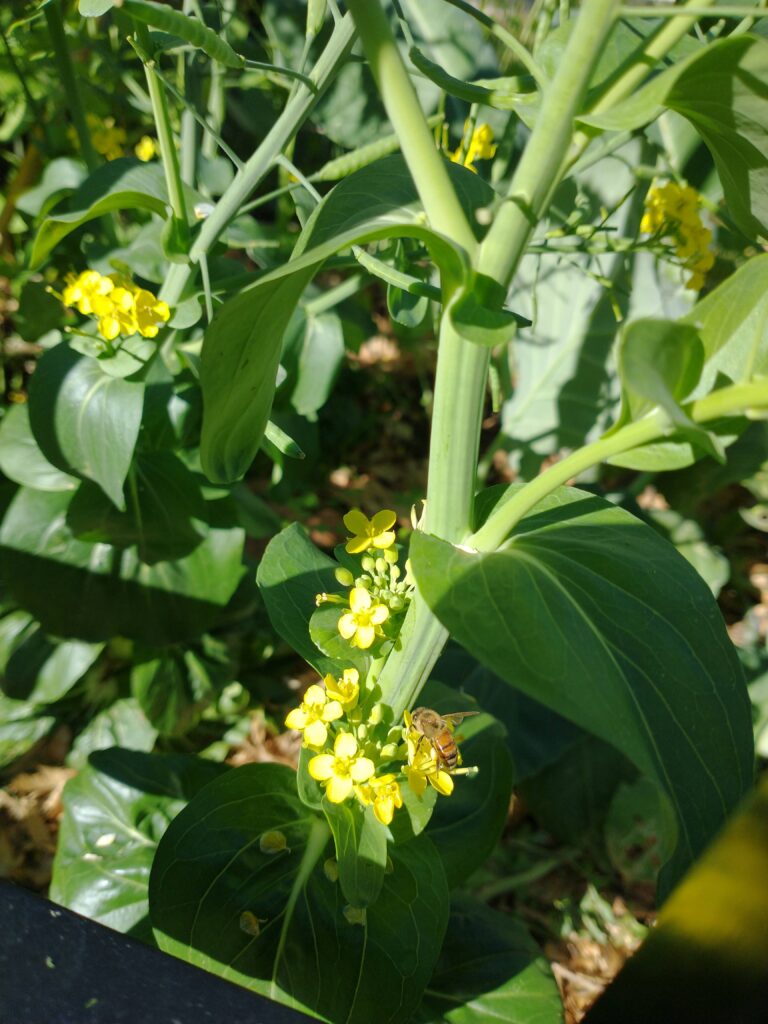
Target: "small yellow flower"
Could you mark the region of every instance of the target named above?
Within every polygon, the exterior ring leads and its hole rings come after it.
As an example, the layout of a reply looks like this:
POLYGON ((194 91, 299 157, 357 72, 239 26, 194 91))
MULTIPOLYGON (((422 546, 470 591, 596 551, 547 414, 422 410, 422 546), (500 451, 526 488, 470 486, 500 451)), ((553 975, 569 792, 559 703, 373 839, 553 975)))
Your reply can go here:
POLYGON ((358 742, 352 734, 341 732, 336 736, 333 754, 320 754, 311 759, 308 766, 309 774, 318 781, 325 783, 325 794, 331 803, 341 803, 351 795, 355 786, 366 782, 374 775, 375 767, 373 760, 358 754, 358 742))
POLYGON ((327 723, 337 720, 343 715, 343 709, 338 701, 330 700, 321 686, 316 684, 309 687, 300 706, 290 711, 285 720, 286 726, 303 732, 305 746, 312 748, 323 748, 328 735, 327 723))
POLYGON ((482 159, 492 159, 496 152, 497 147, 493 142, 494 137, 492 128, 486 122, 477 126, 473 132, 466 153, 462 156, 462 144, 449 156, 452 162, 461 162, 466 167, 477 174, 477 169, 474 165, 475 160, 482 159))
POLYGON ((387 826, 391 823, 395 810, 403 806, 402 792, 394 774, 387 774, 376 778, 371 778, 367 784, 355 787, 355 791, 358 798, 365 807, 373 803, 374 814, 379 822, 387 826))
POLYGON ((359 683, 359 672, 354 668, 344 669, 341 679, 336 680, 332 674, 325 675, 324 681, 326 692, 329 698, 339 702, 345 712, 352 710, 358 702, 360 688, 359 683))
POLYGON ((155 139, 145 134, 139 141, 134 148, 134 153, 141 161, 146 162, 150 161, 157 153, 157 144, 155 139))
POLYGON ((116 126, 114 118, 110 117, 106 118, 102 121, 99 117, 93 114, 87 114, 86 119, 91 135, 91 141, 95 150, 110 161, 118 158, 124 155, 124 148, 127 138, 125 129, 116 126))
POLYGON ((640 225, 640 231, 655 234, 665 234, 674 240, 676 255, 683 261, 683 265, 692 275, 685 284, 686 288, 697 291, 704 286, 706 273, 714 263, 714 256, 708 248, 712 240, 712 233, 702 222, 699 211, 700 198, 696 190, 689 186, 681 186, 674 182, 669 182, 662 186, 654 185, 649 191, 645 200, 646 209, 640 225))
POLYGON ((350 592, 349 599, 350 611, 341 615, 338 621, 338 629, 340 634, 344 639, 349 640, 352 646, 365 650, 371 647, 377 636, 384 636, 380 626, 389 617, 389 610, 385 604, 374 603, 369 592, 364 587, 354 587, 350 592))
POLYGON ((442 769, 435 750, 420 732, 413 727, 411 712, 405 709, 404 715, 408 757, 408 763, 402 768, 410 787, 417 796, 422 796, 428 783, 442 795, 452 795, 454 784, 451 775, 442 769))
POLYGON ((166 302, 157 299, 149 290, 139 288, 135 290, 134 295, 136 321, 138 331, 143 337, 152 338, 157 335, 160 324, 167 322, 170 317, 170 310, 166 302))
POLYGON ((344 524, 353 535, 346 543, 346 551, 354 555, 373 548, 384 549, 389 548, 395 542, 396 536, 392 528, 396 520, 396 513, 391 510, 383 510, 375 514, 371 520, 358 509, 353 509, 343 517, 344 524))

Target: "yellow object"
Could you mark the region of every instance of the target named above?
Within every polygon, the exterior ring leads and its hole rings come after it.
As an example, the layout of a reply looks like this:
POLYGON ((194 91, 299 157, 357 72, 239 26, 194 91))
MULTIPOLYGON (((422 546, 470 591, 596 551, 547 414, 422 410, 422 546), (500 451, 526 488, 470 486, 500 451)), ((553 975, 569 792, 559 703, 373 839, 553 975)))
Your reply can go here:
POLYGON ((134 153, 142 162, 147 162, 153 159, 158 152, 156 140, 150 136, 144 135, 134 147, 134 153))
POLYGON ((353 509, 343 517, 343 522, 353 536, 346 543, 347 553, 358 554, 370 549, 385 549, 391 547, 396 538, 392 528, 396 520, 396 513, 391 510, 383 510, 375 514, 370 521, 360 509, 353 509))
POLYGON ((321 686, 314 684, 307 689, 303 701, 299 707, 292 710, 285 719, 285 726, 303 732, 304 745, 313 748, 323 748, 328 736, 327 724, 342 717, 343 711, 341 704, 335 700, 329 700, 326 692, 321 686))
POLYGON ((356 794, 363 805, 367 806, 373 803, 374 815, 381 824, 388 826, 392 821, 395 809, 400 809, 403 805, 401 790, 394 774, 387 774, 376 778, 372 778, 369 783, 355 787, 356 794))
POLYGON ((327 695, 333 701, 338 701, 345 712, 352 710, 357 704, 360 690, 359 683, 359 672, 354 668, 344 669, 341 679, 335 679, 332 674, 325 675, 324 682, 327 695))
POLYGON ((704 226, 699 213, 700 196, 691 186, 681 186, 674 182, 669 182, 661 186, 652 186, 645 199, 645 212, 640 225, 641 232, 669 236, 674 240, 676 253, 686 270, 692 273, 686 284, 686 288, 697 291, 703 287, 706 273, 714 263, 714 254, 708 249, 712 239, 712 232, 704 226))
POLYGON ((97 320, 99 333, 104 340, 111 342, 119 336, 129 337, 136 333, 148 338, 153 338, 158 334, 160 326, 170 320, 170 310, 168 304, 159 300, 150 292, 133 284, 130 280, 118 274, 105 276, 94 270, 86 270, 76 276, 72 274, 67 275, 61 299, 64 305, 75 308, 84 315, 94 316, 97 320))
POLYGON ((375 766, 372 760, 359 754, 357 741, 351 733, 340 732, 335 738, 333 754, 320 754, 311 759, 308 766, 310 776, 316 780, 325 783, 325 794, 331 803, 341 803, 352 794, 355 786, 367 782, 374 774, 375 766))
POLYGON ((362 649, 370 648, 377 636, 383 636, 381 626, 389 616, 389 610, 384 604, 374 603, 368 591, 362 587, 354 587, 350 592, 349 599, 350 611, 341 615, 338 621, 338 629, 341 636, 350 642, 352 646, 362 649))
POLYGON ((482 159, 492 159, 498 147, 493 142, 494 137, 492 128, 486 122, 475 127, 465 153, 463 149, 463 143, 449 156, 452 162, 462 163, 466 167, 477 174, 477 169, 474 165, 475 160, 482 159))

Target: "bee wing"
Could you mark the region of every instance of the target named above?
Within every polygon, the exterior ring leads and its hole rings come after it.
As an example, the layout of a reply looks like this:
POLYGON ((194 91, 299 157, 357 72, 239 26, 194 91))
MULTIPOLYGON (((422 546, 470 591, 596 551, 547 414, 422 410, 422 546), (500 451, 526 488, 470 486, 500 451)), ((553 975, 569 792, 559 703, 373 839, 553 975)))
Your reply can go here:
POLYGON ((463 712, 450 713, 442 714, 442 717, 445 721, 454 725, 458 725, 464 718, 481 713, 476 711, 465 711, 463 712))

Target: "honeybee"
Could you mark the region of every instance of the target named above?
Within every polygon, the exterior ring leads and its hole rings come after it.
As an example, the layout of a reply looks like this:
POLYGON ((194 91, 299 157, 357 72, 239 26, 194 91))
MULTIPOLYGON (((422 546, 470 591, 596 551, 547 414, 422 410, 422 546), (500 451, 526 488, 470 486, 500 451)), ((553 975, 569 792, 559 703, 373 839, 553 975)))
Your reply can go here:
POLYGON ((454 771, 460 762, 460 757, 455 738, 452 731, 452 727, 457 725, 466 717, 478 714, 474 711, 440 714, 432 709, 424 707, 419 707, 412 712, 412 725, 431 745, 436 754, 439 763, 449 772, 454 771))

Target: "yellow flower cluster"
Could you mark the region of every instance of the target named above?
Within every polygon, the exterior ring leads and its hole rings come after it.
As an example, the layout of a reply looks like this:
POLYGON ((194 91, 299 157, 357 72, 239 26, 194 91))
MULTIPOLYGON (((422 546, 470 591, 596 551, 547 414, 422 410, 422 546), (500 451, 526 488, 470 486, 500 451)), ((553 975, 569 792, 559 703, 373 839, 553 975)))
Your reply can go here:
POLYGON ((372 686, 364 693, 356 668, 347 668, 339 679, 326 674, 322 685, 316 684, 309 687, 300 706, 290 711, 285 720, 286 726, 303 732, 303 745, 316 752, 307 765, 310 776, 323 785, 326 798, 332 803, 341 803, 352 797, 365 807, 372 806, 374 815, 381 824, 387 826, 392 822, 395 811, 403 806, 402 784, 407 784, 417 797, 422 797, 428 784, 442 795, 449 796, 454 790, 453 776, 444 768, 432 743, 414 727, 410 713, 404 712, 405 727, 390 728, 384 723, 382 706, 371 702, 376 698, 372 686), (396 767, 391 763, 405 762, 396 767))
POLYGON ((116 159, 124 155, 124 149, 127 139, 125 128, 117 126, 113 117, 108 117, 103 120, 93 113, 87 113, 86 120, 94 149, 109 161, 116 159))
POLYGON ((452 162, 461 163, 476 174, 477 172, 475 165, 476 160, 492 159, 498 147, 493 143, 494 137, 493 130, 486 122, 475 127, 465 152, 463 141, 455 151, 449 155, 452 162))
POLYGON ((345 605, 345 610, 338 619, 338 632, 354 649, 367 650, 396 637, 404 613, 413 590, 413 584, 407 571, 404 576, 397 563, 398 557, 394 547, 396 535, 393 529, 397 514, 391 510, 381 510, 370 519, 358 509, 353 509, 344 516, 344 523, 352 535, 344 546, 348 554, 363 555, 361 562, 362 574, 357 577, 348 569, 341 567, 336 570, 336 578, 343 585, 351 588, 346 598, 339 595, 323 593, 316 596, 316 604, 333 603, 345 605))
POLYGON ((134 152, 138 159, 144 162, 152 160, 158 151, 156 139, 144 134, 134 148, 134 152))
POLYGON ((119 274, 105 276, 94 270, 85 270, 78 275, 68 274, 61 298, 64 306, 76 308, 81 314, 97 317, 99 335, 109 343, 119 336, 128 337, 137 333, 146 338, 154 338, 158 333, 160 327, 170 319, 169 306, 147 290, 137 286, 127 278, 119 274))
POLYGON ((700 214, 700 196, 691 186, 681 186, 674 182, 669 182, 663 185, 650 188, 645 200, 645 212, 640 225, 640 231, 654 235, 669 236, 674 240, 676 253, 685 269, 692 273, 685 287, 698 292, 704 285, 706 273, 714 264, 714 256, 709 247, 712 240, 712 232, 704 226, 700 214))

